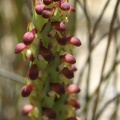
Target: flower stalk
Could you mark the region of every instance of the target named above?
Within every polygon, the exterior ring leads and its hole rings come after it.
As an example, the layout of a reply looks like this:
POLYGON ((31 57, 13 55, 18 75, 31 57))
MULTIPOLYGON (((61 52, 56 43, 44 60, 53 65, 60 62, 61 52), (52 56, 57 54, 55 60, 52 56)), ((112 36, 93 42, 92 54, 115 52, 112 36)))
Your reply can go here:
POLYGON ((74 64, 75 64, 76 60, 73 55, 74 46, 80 46, 81 44, 79 38, 72 36, 67 36, 67 27, 66 25, 67 21, 66 19, 71 12, 75 12, 75 9, 69 4, 68 0, 33 0, 33 19, 29 23, 27 32, 23 36, 23 42, 18 44, 15 49, 15 54, 22 53, 24 58, 29 60, 29 68, 25 80, 26 85, 22 88, 21 93, 23 97, 29 97, 30 102, 31 103, 23 107, 22 112, 23 115, 29 115, 32 120, 78 120, 75 114, 75 110, 80 108, 80 104, 75 95, 81 91, 77 85, 72 84, 72 78, 74 77, 74 73, 77 69, 74 64))

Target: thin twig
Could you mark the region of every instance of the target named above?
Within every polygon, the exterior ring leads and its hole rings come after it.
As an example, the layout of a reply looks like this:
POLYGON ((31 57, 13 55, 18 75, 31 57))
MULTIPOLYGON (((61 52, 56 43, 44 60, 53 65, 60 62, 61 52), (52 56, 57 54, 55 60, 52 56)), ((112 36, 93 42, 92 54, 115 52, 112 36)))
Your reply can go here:
POLYGON ((0 69, 0 76, 7 78, 11 80, 15 80, 14 81, 19 83, 24 84, 24 78, 21 76, 9 71, 3 70, 5 69, 0 69))
POLYGON ((110 1, 111 0, 108 0, 105 5, 99 17, 95 23, 94 27, 93 28, 93 33, 95 36, 95 31, 96 31, 101 20, 103 16, 108 5, 110 1))
POLYGON ((113 98, 106 103, 101 109, 96 116, 96 119, 98 119, 100 115, 104 112, 108 105, 113 102, 117 99, 120 98, 120 93, 118 94, 113 98))
MULTIPOLYGON (((99 42, 95 42, 97 43, 92 47, 91 48, 91 52, 93 52, 93 51, 101 41, 102 40, 106 37, 108 37, 106 36, 110 33, 108 32, 107 32, 97 41, 99 42)), ((85 69, 87 65, 88 61, 89 56, 88 58, 87 56, 87 58, 79 74, 79 75, 78 79, 82 77, 85 69)), ((113 32, 117 32, 120 28, 120 23, 117 27, 113 28, 113 32)), ((79 82, 76 84, 79 84, 83 81, 81 80, 76 80, 79 82)), ((105 78, 106 80, 106 77, 105 78)))
POLYGON ((109 30, 108 42, 107 45, 105 53, 105 55, 102 68, 101 73, 100 80, 99 84, 97 88, 96 95, 95 103, 93 107, 92 116, 92 120, 93 120, 97 119, 95 118, 96 112, 98 105, 99 98, 101 85, 103 80, 103 75, 105 67, 106 62, 109 49, 112 37, 112 30, 116 19, 116 15, 118 7, 120 0, 118 0, 116 3, 115 9, 113 15, 109 30))

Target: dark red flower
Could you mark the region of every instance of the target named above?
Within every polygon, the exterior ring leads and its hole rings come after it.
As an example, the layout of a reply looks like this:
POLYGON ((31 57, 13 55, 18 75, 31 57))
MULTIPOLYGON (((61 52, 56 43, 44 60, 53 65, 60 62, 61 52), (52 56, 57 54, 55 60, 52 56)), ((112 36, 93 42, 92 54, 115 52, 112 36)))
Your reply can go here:
POLYGON ((52 83, 51 85, 51 89, 57 93, 57 94, 62 95, 66 92, 65 91, 64 85, 63 85, 59 83, 52 83))
POLYGON ((74 75, 72 71, 71 71, 66 67, 64 68, 63 68, 62 72, 66 78, 70 79, 74 77, 74 75))
POLYGON ((48 62, 51 62, 53 59, 53 54, 51 50, 43 47, 41 50, 41 54, 44 59, 48 62))
POLYGON ((47 5, 51 4, 52 2, 52 0, 43 0, 44 4, 47 5))
POLYGON ((44 111, 44 115, 48 117, 50 119, 56 119, 56 114, 53 108, 46 108, 44 111))
POLYGON ((21 93, 23 97, 27 97, 31 94, 33 87, 33 85, 31 84, 24 86, 23 87, 21 91, 21 93))
POLYGON ((78 100, 76 99, 70 99, 72 100, 68 100, 67 103, 68 104, 72 106, 76 109, 79 109, 80 108, 80 104, 78 100))
POLYGON ((33 64, 29 70, 28 74, 30 79, 33 80, 37 79, 39 75, 39 70, 37 65, 35 64, 33 64))

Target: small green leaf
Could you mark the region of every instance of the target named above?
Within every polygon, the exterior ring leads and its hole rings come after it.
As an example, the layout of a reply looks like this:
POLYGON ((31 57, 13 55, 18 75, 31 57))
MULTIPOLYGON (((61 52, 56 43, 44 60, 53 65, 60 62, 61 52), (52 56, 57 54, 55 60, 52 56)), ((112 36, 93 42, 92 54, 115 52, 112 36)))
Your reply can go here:
POLYGON ((52 38, 48 37, 48 35, 50 32, 52 28, 51 23, 49 20, 44 26, 41 32, 41 37, 43 44, 44 47, 48 48, 48 43, 49 45, 51 39, 52 38))

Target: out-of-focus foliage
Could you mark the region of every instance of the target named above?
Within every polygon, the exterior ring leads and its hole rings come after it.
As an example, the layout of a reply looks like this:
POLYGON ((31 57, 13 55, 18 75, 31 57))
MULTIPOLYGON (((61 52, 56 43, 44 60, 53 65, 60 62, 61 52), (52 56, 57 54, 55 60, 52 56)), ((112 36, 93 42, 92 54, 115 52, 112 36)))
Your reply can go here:
MULTIPOLYGON (((74 75, 76 76, 74 81, 80 86, 81 90, 80 96, 79 96, 81 104, 81 110, 76 112, 80 116, 82 120, 119 120, 120 116, 119 114, 120 112, 120 86, 119 88, 120 80, 120 0, 70 0, 76 8, 76 14, 71 15, 69 27, 70 33, 75 34, 80 38, 82 42, 82 46, 74 51, 77 58, 76 66, 78 67, 78 72, 74 75), (114 16, 115 10, 116 12, 115 16, 114 16), (118 1, 118 6, 116 5, 118 1), (110 40, 110 43, 107 42, 110 40)), ((26 31, 28 22, 31 18, 31 13, 30 0, 0 0, 0 120, 29 120, 29 118, 21 116, 21 107, 26 104, 27 100, 22 98, 20 92, 22 84, 14 81, 16 80, 24 82, 24 78, 20 76, 25 76, 28 65, 27 62, 23 61, 22 55, 15 55, 14 51, 16 44, 22 41, 22 36, 26 31)))

